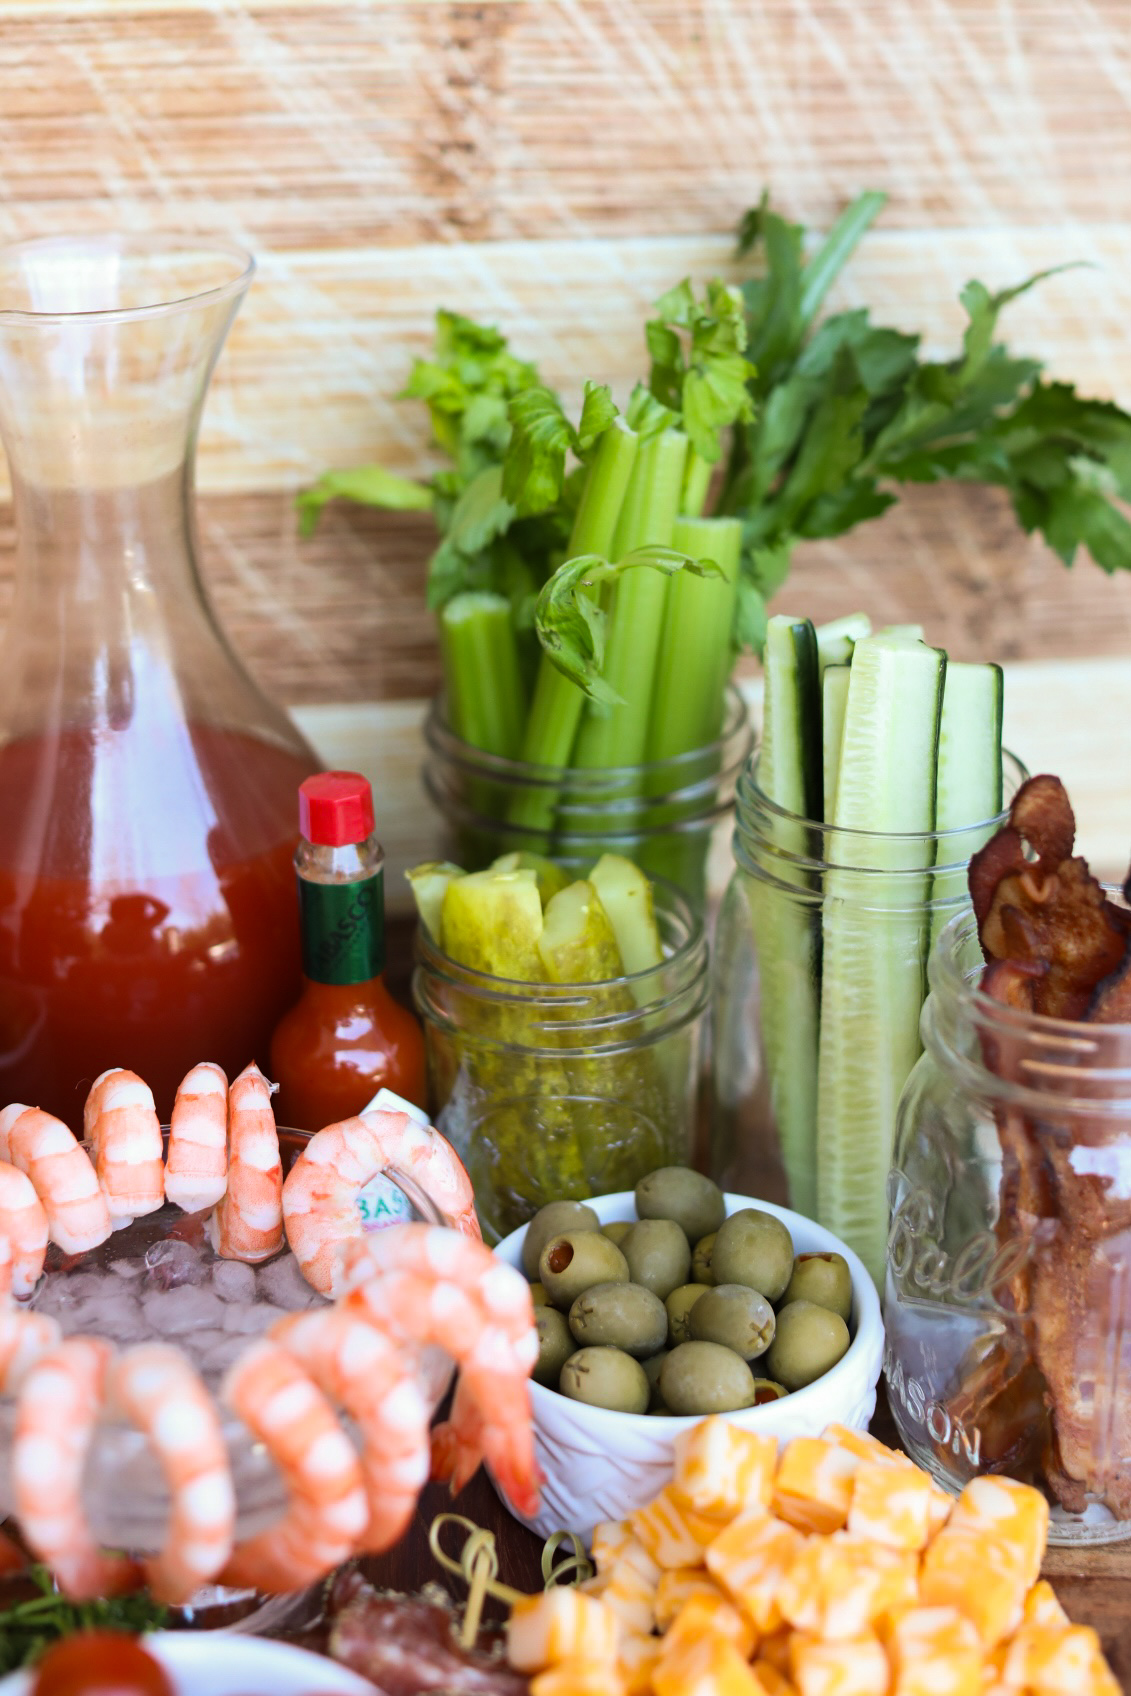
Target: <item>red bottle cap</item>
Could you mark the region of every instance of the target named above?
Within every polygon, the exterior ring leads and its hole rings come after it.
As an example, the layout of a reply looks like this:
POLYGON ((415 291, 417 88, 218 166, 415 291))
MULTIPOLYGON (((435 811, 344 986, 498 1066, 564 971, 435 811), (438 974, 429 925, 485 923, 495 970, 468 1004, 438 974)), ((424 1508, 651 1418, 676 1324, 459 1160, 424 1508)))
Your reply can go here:
POLYGON ((360 773, 345 771, 329 771, 306 778, 299 787, 299 821, 302 835, 314 845, 341 846, 363 841, 374 831, 375 821, 370 782, 360 773))

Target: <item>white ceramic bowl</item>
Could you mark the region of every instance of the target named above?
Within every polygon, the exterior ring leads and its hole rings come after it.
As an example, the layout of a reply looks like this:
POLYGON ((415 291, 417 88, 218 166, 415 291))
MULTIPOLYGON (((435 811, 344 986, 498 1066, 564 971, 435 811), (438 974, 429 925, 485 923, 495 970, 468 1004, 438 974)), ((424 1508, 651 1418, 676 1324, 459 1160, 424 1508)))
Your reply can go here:
MULTIPOLYGON (((146 1647, 167 1671, 177 1696, 379 1696, 372 1684, 331 1660, 282 1642, 219 1632, 157 1632, 143 1639, 146 1647)), ((32 1686, 32 1673, 20 1670, 0 1680, 0 1696, 25 1696, 32 1686)))
MULTIPOLYGON (((671 1478, 673 1439, 696 1421, 696 1417, 666 1417, 629 1414, 588 1406, 533 1382, 531 1386, 537 1456, 544 1478, 540 1512, 524 1522, 544 1537, 559 1529, 577 1530, 587 1543, 593 1526, 603 1521, 620 1519, 651 1500, 671 1478)), ((750 1197, 726 1194, 727 1215, 752 1206, 780 1218, 790 1231, 796 1253, 831 1251, 845 1256, 853 1280, 852 1343, 838 1364, 811 1385, 784 1398, 725 1416, 742 1427, 785 1440, 799 1436, 817 1436, 831 1421, 865 1429, 874 1411, 883 1350, 883 1326, 876 1288, 858 1257, 831 1232, 793 1211, 750 1197)), ((602 1223, 636 1218, 633 1192, 621 1192, 589 1200, 602 1223)), ((498 1243, 495 1253, 520 1269, 525 1226, 498 1243)))

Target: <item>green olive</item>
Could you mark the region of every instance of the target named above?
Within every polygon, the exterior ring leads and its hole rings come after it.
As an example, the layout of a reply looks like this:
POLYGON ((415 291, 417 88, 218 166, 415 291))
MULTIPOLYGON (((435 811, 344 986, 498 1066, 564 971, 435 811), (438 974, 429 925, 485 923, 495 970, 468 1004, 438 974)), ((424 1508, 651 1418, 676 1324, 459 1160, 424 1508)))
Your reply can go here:
POLYGON ((608 1223, 601 1227, 601 1232, 619 1247, 626 1235, 632 1231, 636 1222, 629 1220, 617 1220, 608 1223))
POLYGON ((567 1312, 579 1294, 598 1283, 627 1283, 629 1279, 628 1265, 620 1249, 597 1231, 582 1230, 554 1237, 543 1249, 539 1265, 540 1279, 554 1305, 567 1312))
POLYGON ((693 1282, 705 1285, 713 1285, 715 1281, 712 1269, 712 1258, 717 1232, 711 1232, 696 1243, 692 1252, 691 1275, 693 1282))
POLYGON ((731 1350, 713 1342, 690 1341, 676 1347, 664 1362, 660 1374, 660 1392, 664 1402, 673 1414, 682 1416, 725 1412, 750 1407, 754 1399, 754 1381, 748 1365, 731 1350))
POLYGON ((578 1346, 603 1345, 622 1349, 636 1358, 647 1358, 663 1347, 667 1337, 667 1316, 663 1303, 651 1291, 636 1283, 608 1282, 590 1287, 577 1297, 569 1311, 568 1324, 578 1346))
POLYGON ((538 1211, 529 1222, 522 1248, 522 1263, 525 1276, 532 1282, 538 1279, 541 1254, 547 1243, 553 1238, 564 1233, 599 1230, 600 1222, 594 1210, 586 1204, 574 1201, 558 1201, 549 1203, 538 1211))
POLYGON ((688 1320, 691 1310, 700 1297, 707 1293, 708 1286, 696 1284, 686 1284, 671 1291, 665 1302, 668 1319, 668 1339, 673 1346, 689 1341, 691 1335, 688 1326, 688 1320))
POLYGON ((662 1219, 674 1221, 682 1228, 689 1242, 693 1242, 719 1227, 726 1215, 725 1202, 721 1191, 711 1180, 688 1168, 673 1166, 653 1171, 637 1183, 635 1190, 636 1211, 640 1219, 662 1219))
POLYGON ((758 1406, 780 1399, 788 1395, 788 1391, 781 1385, 769 1379, 755 1378, 754 1382, 755 1392, 753 1405, 758 1406))
POLYGON ((651 1394, 647 1377, 639 1362, 619 1349, 605 1346, 580 1348, 562 1367, 559 1386, 562 1394, 587 1404, 630 1413, 645 1413, 651 1394))
POLYGON ((542 1306, 536 1310, 535 1320, 539 1344, 539 1356, 532 1375, 536 1381, 551 1388, 557 1387, 563 1365, 577 1349, 577 1344, 565 1316, 554 1307, 542 1306))
POLYGON ((710 1289, 695 1304, 687 1319, 692 1339, 717 1343, 732 1349, 747 1362, 765 1353, 773 1338, 775 1330, 774 1312, 768 1301, 755 1290, 740 1284, 724 1284, 710 1289))
POLYGON ((846 1323, 850 1321, 853 1295, 851 1276, 847 1263, 842 1256, 834 1252, 815 1252, 799 1255, 795 1258, 793 1272, 782 1299, 782 1306, 798 1300, 808 1300, 839 1315, 846 1323))
POLYGON ((782 1307, 778 1312, 775 1338, 765 1357, 765 1365, 771 1377, 790 1391, 799 1390, 827 1372, 842 1358, 851 1343, 848 1328, 840 1316, 809 1301, 799 1300, 782 1307))
POLYGON ((663 1348, 655 1354, 641 1361, 644 1370, 648 1379, 654 1401, 659 1397, 659 1378, 663 1363, 670 1352, 668 1348, 663 1348))
POLYGON ((793 1271, 793 1245, 788 1229, 774 1216, 756 1209, 745 1209, 731 1216, 718 1230, 712 1253, 711 1267, 715 1284, 738 1283, 755 1289, 771 1303, 777 1302, 785 1290, 793 1271))
POLYGON ((691 1254, 689 1243, 681 1227, 670 1219, 646 1219, 635 1224, 619 1245, 627 1260, 633 1281, 644 1286, 662 1301, 677 1287, 687 1282, 690 1270, 691 1254))
POLYGON ((543 1285, 539 1281, 535 1281, 530 1287, 532 1301, 535 1307, 544 1306, 549 1305, 549 1298, 543 1285))

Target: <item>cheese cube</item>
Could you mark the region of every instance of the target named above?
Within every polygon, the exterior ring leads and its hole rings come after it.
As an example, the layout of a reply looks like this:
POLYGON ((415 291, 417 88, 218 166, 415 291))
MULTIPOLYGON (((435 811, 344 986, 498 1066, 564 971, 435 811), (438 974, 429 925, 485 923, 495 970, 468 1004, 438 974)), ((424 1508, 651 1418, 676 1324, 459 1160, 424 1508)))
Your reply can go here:
POLYGON ((771 1632, 782 1622, 777 1597, 782 1581, 804 1543, 801 1533, 757 1509, 736 1518, 706 1551, 707 1569, 750 1620, 761 1635, 771 1632))
POLYGON ((777 1600, 783 1618, 796 1628, 823 1639, 850 1639, 859 1637, 888 1610, 916 1600, 915 1579, 905 1559, 844 1532, 824 1538, 813 1538, 799 1551, 780 1585, 777 1600))
POLYGON ((791 1666, 793 1682, 801 1696, 886 1696, 889 1683, 889 1664, 882 1647, 875 1635, 867 1634, 854 1639, 826 1642, 795 1633, 791 1643, 791 1666))
POLYGON ((713 1537, 702 1538, 699 1527, 690 1525, 669 1484, 652 1502, 632 1515, 629 1522, 636 1537, 659 1566, 665 1570, 702 1565, 705 1542, 713 1541, 713 1537))
POLYGON ((600 1593, 602 1601, 618 1618, 626 1631, 648 1634, 653 1630, 655 1584, 642 1574, 629 1558, 622 1557, 602 1579, 603 1587, 600 1593))
POLYGON ((618 1562, 627 1561, 633 1565, 654 1585, 659 1580, 660 1568, 634 1534, 628 1521, 602 1522, 594 1529, 591 1548, 592 1558, 598 1574, 609 1572, 618 1562))
POLYGON ((661 1638, 630 1632, 622 1632, 616 1663, 616 1668, 624 1687, 625 1696, 647 1696, 651 1689, 651 1676, 663 1646, 661 1638))
POLYGON ((763 1696, 795 1696, 794 1687, 785 1674, 769 1661, 761 1658, 754 1661, 751 1669, 758 1684, 763 1696))
POLYGON ((749 1619, 720 1594, 713 1597, 700 1594, 688 1600, 673 1621, 664 1640, 664 1654, 684 1642, 692 1642, 703 1636, 711 1634, 724 1636, 733 1642, 745 1659, 749 1659, 755 1647, 756 1633, 749 1619))
POLYGON ((1022 1623, 1046 1626, 1066 1626, 1071 1622, 1047 1580, 1040 1580, 1031 1589, 1025 1599, 1022 1623))
POLYGON ((681 1568, 664 1572, 659 1581, 653 1602, 656 1627, 662 1632, 666 1632, 686 1602, 696 1595, 722 1597, 723 1592, 713 1578, 702 1568, 681 1568))
POLYGON ((790 1670, 790 1651, 789 1647, 793 1634, 792 1627, 782 1626, 762 1639, 758 1649, 758 1660, 771 1663, 783 1677, 788 1677, 790 1670))
POLYGON ((611 1664, 616 1658, 621 1622, 599 1599, 585 1594, 573 1586, 555 1586, 548 1590, 514 1602, 507 1628, 507 1659, 518 1671, 537 1672, 566 1659, 611 1664))
POLYGON ((925 1547, 929 1537, 931 1481, 926 1473, 914 1467, 901 1468, 882 1462, 860 1462, 856 1472, 847 1522, 850 1532, 898 1550, 917 1551, 925 1547))
POLYGON ((881 1462, 906 1468, 915 1465, 907 1455, 884 1444, 867 1432, 834 1423, 826 1427, 822 1434, 822 1439, 855 1455, 860 1461, 881 1462))
POLYGON ((1089 1627, 1027 1624, 1019 1629, 1006 1654, 1003 1676, 1005 1684, 1043 1696, 1091 1696, 1098 1687, 1096 1674, 1099 1667, 1110 1677, 1097 1634, 1089 1627))
POLYGON ((980 1696, 982 1684, 982 1652, 978 1636, 970 1622, 952 1608, 919 1608, 908 1609, 892 1626, 887 1645, 894 1675, 893 1696, 980 1696))
POLYGON ((1049 1506, 1044 1496, 1034 1488, 1011 1479, 994 1475, 975 1478, 965 1486, 951 1514, 948 1530, 986 1535, 1013 1553, 1027 1589, 1037 1581, 1046 1544, 1049 1518, 1049 1506))
POLYGON ((1016 1628, 1021 1618, 1025 1594, 1030 1586, 1018 1571, 1014 1553, 987 1536, 956 1530, 953 1521, 930 1543, 922 1558, 919 1581, 919 1597, 924 1606, 953 1606, 975 1625, 984 1648, 991 1649, 1016 1628))
POLYGON ((576 1658, 571 1658, 560 1662, 535 1676, 530 1683, 530 1696, 626 1696, 625 1687, 614 1666, 607 1663, 596 1663, 576 1658))
POLYGON ((656 1696, 763 1696, 759 1685, 745 1659, 727 1638, 711 1634, 693 1642, 683 1641, 671 1653, 663 1652, 653 1671, 652 1686, 656 1696))
POLYGON ((801 1531, 825 1534, 845 1527, 859 1458, 847 1449, 821 1439, 799 1438, 790 1442, 783 1452, 774 1480, 772 1502, 773 1512, 801 1531))
POLYGON ((673 1491, 679 1501, 698 1514, 728 1519, 749 1508, 769 1503, 773 1477, 777 1462, 777 1446, 775 1438, 757 1435, 716 1416, 705 1420, 675 1439, 673 1491))

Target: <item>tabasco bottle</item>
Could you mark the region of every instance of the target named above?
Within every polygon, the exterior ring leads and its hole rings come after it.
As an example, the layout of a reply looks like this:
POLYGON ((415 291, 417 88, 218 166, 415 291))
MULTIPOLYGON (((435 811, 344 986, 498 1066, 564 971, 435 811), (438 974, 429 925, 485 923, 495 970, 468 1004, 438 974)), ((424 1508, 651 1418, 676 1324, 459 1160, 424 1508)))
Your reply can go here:
POLYGON ((371 784, 358 772, 332 771, 308 777, 299 787, 300 840, 295 855, 300 905, 303 994, 275 1028, 270 1051, 271 1076, 280 1084, 275 1113, 279 1124, 312 1131, 360 1112, 379 1089, 387 1089, 422 1108, 427 1104, 424 1040, 416 1018, 391 997, 384 982, 383 851, 375 835, 371 784))

